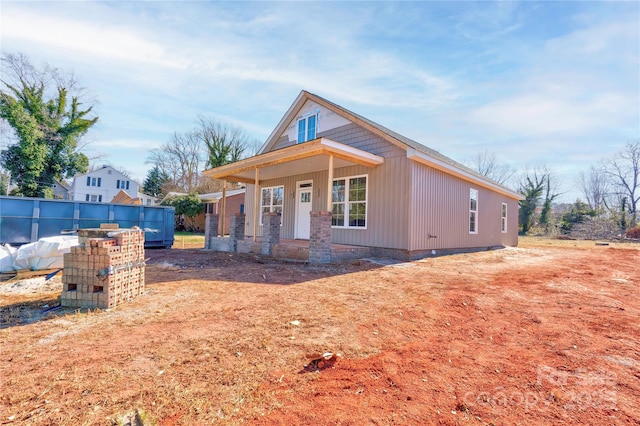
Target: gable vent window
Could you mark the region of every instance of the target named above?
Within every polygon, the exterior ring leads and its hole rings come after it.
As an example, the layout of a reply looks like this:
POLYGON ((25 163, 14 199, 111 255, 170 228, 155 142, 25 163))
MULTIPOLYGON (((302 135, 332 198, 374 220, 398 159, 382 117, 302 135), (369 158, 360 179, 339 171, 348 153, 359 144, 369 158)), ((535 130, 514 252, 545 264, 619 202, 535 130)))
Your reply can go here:
POLYGON ((315 139, 316 138, 318 117, 316 113, 307 117, 303 118, 298 121, 298 137, 297 142, 300 143, 315 139))

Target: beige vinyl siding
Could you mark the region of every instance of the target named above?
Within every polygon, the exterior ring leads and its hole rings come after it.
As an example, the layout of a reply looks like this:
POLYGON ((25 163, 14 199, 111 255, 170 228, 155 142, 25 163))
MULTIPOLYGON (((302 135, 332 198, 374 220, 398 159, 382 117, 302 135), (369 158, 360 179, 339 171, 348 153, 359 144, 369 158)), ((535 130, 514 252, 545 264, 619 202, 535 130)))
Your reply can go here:
POLYGON ((360 166, 356 166, 338 169, 334 173, 334 178, 339 178, 366 174, 368 191, 367 198, 367 224, 366 229, 350 229, 332 228, 332 239, 334 243, 390 248, 406 249, 408 242, 408 217, 406 209, 410 202, 409 175, 406 171, 406 157, 395 157, 386 159, 384 164, 372 169, 360 166))
POLYGON ((411 226, 409 250, 450 249, 484 247, 499 245, 512 246, 517 245, 517 201, 471 183, 418 163, 412 162, 412 207, 409 214, 411 226), (469 194, 471 188, 478 190, 477 234, 469 234, 469 194), (507 233, 501 233, 501 203, 507 203, 507 233), (436 238, 429 238, 430 234, 436 238))
MULTIPOLYGON (((298 181, 313 180, 313 189, 312 198, 314 211, 318 202, 316 194, 319 173, 308 173, 299 175, 261 181, 260 186, 263 188, 277 186, 284 186, 282 224, 280 237, 284 239, 294 239, 295 214, 295 197, 296 185, 298 181)), ((247 214, 245 220, 245 235, 252 236, 254 231, 253 217, 255 198, 254 185, 248 184, 246 190, 245 205, 247 214)), ((258 236, 262 236, 262 226, 258 225, 258 236)), ((260 211, 258 217, 258 224, 260 224, 260 211)), ((257 208, 260 209, 260 197, 257 208)))
MULTIPOLYGON (((406 249, 408 242, 408 225, 406 207, 410 204, 409 175, 406 171, 408 160, 404 157, 396 157, 388 160, 382 165, 372 169, 362 166, 355 166, 334 169, 334 179, 353 176, 367 175, 367 229, 332 229, 332 243, 406 249)), ((326 211, 328 173, 324 171, 262 181, 261 187, 284 185, 283 216, 283 224, 281 232, 281 239, 294 239, 295 213, 295 192, 298 181, 313 180, 312 211, 326 211)), ((247 213, 245 233, 248 237, 253 235, 254 185, 247 185, 245 204, 247 213)), ((258 226, 258 236, 262 236, 262 227, 258 226)))

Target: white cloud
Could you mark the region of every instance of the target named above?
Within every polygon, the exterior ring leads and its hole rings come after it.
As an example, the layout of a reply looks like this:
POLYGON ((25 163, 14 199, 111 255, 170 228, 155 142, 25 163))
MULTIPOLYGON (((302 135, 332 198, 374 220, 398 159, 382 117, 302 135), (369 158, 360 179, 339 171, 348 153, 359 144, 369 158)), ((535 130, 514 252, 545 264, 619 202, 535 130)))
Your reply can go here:
POLYGON ((171 68, 185 68, 183 62, 170 57, 165 49, 161 44, 144 39, 129 28, 115 25, 106 25, 98 20, 93 21, 89 20, 80 21, 76 19, 57 17, 18 9, 11 11, 11 19, 3 19, 2 37, 6 39, 16 39, 56 48, 73 55, 81 54, 87 56, 100 58, 100 61, 109 60, 142 63, 171 68))

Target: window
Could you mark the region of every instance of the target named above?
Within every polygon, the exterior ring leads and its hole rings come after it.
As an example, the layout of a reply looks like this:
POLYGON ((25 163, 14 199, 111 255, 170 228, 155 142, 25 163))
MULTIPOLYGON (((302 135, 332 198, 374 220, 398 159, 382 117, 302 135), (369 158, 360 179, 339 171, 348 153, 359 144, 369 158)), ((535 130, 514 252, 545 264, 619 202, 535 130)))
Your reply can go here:
POLYGON ((478 195, 478 191, 474 189, 470 189, 469 212, 469 233, 476 234, 478 225, 477 224, 477 209, 478 195))
MULTIPOLYGON (((260 222, 262 225, 262 213, 275 212, 282 214, 283 210, 284 186, 278 186, 276 187, 272 187, 262 188, 261 195, 261 217, 260 222)), ((281 223, 282 226, 282 220, 281 223)))
POLYGON ((317 114, 314 114, 302 119, 298 121, 298 138, 297 142, 300 143, 307 141, 312 140, 316 138, 317 128, 317 114))
POLYGON ((507 204, 502 202, 501 207, 501 232, 506 234, 507 230, 507 204))
POLYGON ((100 187, 101 187, 101 179, 99 176, 97 179, 97 186, 100 187))
POLYGON ((90 186, 91 184, 91 177, 88 176, 87 179, 87 186, 90 186))
POLYGON ((86 194, 86 201, 90 201, 90 195, 88 194, 86 194))
POLYGON ((91 179, 91 186, 94 186, 95 187, 97 183, 97 179, 95 177, 91 179))
POLYGON ((358 176, 336 179, 334 179, 332 190, 332 227, 358 228, 366 228, 367 196, 367 176, 358 176))
POLYGON ((91 195, 90 197, 90 201, 93 202, 99 201, 98 200, 98 196, 96 195, 91 195))
POLYGON ((98 201, 101 202, 102 202, 102 195, 99 195, 98 197, 98 201))
POLYGON ((119 189, 129 189, 130 181, 121 180, 117 180, 117 185, 115 186, 119 189))

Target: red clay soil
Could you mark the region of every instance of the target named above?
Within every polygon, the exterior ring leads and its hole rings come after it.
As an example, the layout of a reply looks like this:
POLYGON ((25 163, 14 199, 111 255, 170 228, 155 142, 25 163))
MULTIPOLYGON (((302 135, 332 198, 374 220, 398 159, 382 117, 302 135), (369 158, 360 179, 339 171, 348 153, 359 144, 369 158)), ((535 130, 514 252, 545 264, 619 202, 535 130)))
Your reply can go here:
MULTIPOLYGON (((137 424, 176 425, 209 424, 420 425, 491 425, 533 424, 640 425, 640 288, 640 252, 636 246, 595 247, 528 247, 442 257, 384 267, 364 261, 320 267, 192 250, 157 250, 148 252, 148 294, 114 310, 72 314, 34 322, 0 322, 0 424, 137 424), (305 368, 309 354, 338 351, 342 356, 336 363, 319 362, 319 369, 305 368)), ((22 302, 0 292, 0 309, 16 308, 20 303, 39 303, 52 297, 37 296, 22 302)))
POLYGON ((345 359, 334 367, 318 373, 318 379, 302 390, 289 384, 269 385, 280 389, 283 408, 266 416, 255 424, 594 424, 640 424, 640 347, 638 343, 639 317, 639 251, 610 249, 585 251, 549 250, 530 254, 542 261, 531 264, 526 261, 494 268, 479 264, 474 277, 461 257, 430 260, 412 268, 395 270, 395 284, 407 290, 423 284, 432 287, 429 291, 415 293, 411 303, 397 307, 395 314, 360 324, 362 341, 383 340, 380 353, 363 359, 345 359))

